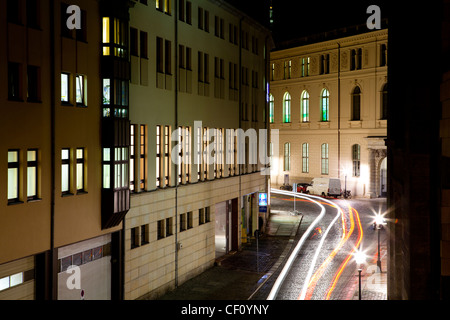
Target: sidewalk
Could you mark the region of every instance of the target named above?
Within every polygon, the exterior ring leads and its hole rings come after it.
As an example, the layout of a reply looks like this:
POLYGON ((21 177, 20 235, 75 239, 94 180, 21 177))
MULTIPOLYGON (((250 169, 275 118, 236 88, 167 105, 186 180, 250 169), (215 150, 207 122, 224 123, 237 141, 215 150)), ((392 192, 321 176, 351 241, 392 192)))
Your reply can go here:
MULTIPOLYGON (((201 274, 187 281, 174 290, 158 298, 158 300, 263 300, 268 296, 267 287, 263 291, 264 284, 275 281, 278 272, 280 272, 288 256, 302 233, 296 231, 308 227, 301 225, 302 215, 293 215, 288 212, 272 210, 266 231, 258 240, 254 238, 242 245, 242 250, 230 253, 217 259, 215 265, 201 274)), ((362 300, 386 300, 386 247, 381 247, 382 263, 382 273, 380 278, 378 273, 375 277, 364 269, 362 275, 362 300), (381 286, 368 285, 368 281, 381 284, 381 286)), ((358 277, 356 272, 355 276, 339 297, 343 300, 358 300, 358 277)))

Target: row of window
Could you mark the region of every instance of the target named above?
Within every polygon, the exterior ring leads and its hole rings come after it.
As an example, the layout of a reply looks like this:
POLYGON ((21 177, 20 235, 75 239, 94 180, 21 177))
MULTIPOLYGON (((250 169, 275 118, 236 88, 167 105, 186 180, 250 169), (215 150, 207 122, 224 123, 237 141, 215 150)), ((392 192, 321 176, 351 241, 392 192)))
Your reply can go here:
MULTIPOLYGON (((360 177, 361 148, 359 144, 356 144, 352 146, 351 156, 352 154, 352 173, 354 177, 360 177)), ((321 174, 325 175, 329 175, 329 144, 325 143, 321 145, 321 174)), ((310 158, 309 153, 309 143, 303 143, 301 155, 302 159, 302 173, 309 173, 309 162, 310 158)), ((290 171, 291 167, 291 143, 288 142, 284 144, 284 164, 283 171, 290 171)))
MULTIPOLYGON (((358 70, 362 69, 362 48, 350 49, 350 70, 358 70)), ((319 74, 321 75, 330 73, 330 55, 328 53, 320 55, 319 70, 319 74)), ((310 75, 310 57, 300 57, 300 67, 301 65, 300 76, 302 77, 306 77, 310 75)), ((380 48, 379 66, 382 67, 387 65, 387 44, 381 44, 379 48, 380 48)), ((292 60, 287 60, 283 62, 283 79, 291 79, 292 73, 292 60)), ((275 63, 272 63, 271 68, 271 80, 273 81, 275 77, 275 63)))
POLYGON ((72 254, 68 256, 58 259, 58 272, 64 272, 71 266, 80 266, 86 264, 90 262, 95 261, 107 256, 111 256, 111 243, 107 243, 107 244, 96 247, 72 254))
MULTIPOLYGON (((351 96, 351 121, 357 121, 361 120, 361 90, 359 86, 356 86, 353 90, 351 96)), ((320 121, 329 121, 329 112, 330 104, 329 102, 330 94, 328 90, 324 88, 321 93, 320 98, 320 121)), ((309 112, 310 113, 309 95, 308 91, 304 90, 301 95, 300 102, 300 110, 301 122, 310 122, 309 112)), ((283 110, 283 114, 282 123, 291 123, 291 96, 288 91, 284 93, 282 106, 283 110)), ((386 83, 381 90, 381 108, 380 119, 384 120, 387 119, 388 101, 388 88, 386 83)), ((269 96, 269 119, 270 123, 274 123, 274 98, 271 93, 269 96)))
POLYGON ((21 272, 1 278, 0 279, 0 291, 2 291, 19 285, 34 279, 35 277, 35 271, 36 270, 33 269, 22 272, 21 272))
MULTIPOLYGON (((7 198, 9 204, 22 203, 23 196, 21 192, 22 184, 21 173, 26 174, 27 187, 26 194, 27 201, 39 200, 39 190, 38 149, 28 149, 26 152, 26 171, 21 171, 21 150, 11 148, 8 152, 7 198)), ((77 194, 85 193, 85 188, 86 184, 85 177, 85 172, 86 168, 85 163, 85 148, 72 149, 64 148, 61 151, 61 189, 62 195, 73 194, 73 190, 71 178, 71 166, 75 166, 75 189, 77 194)))
MULTIPOLYGON (((23 65, 20 63, 8 62, 8 99, 15 101, 24 101, 24 91, 22 87, 23 71, 23 65)), ((41 69, 39 66, 27 65, 26 68, 26 86, 26 102, 41 102, 41 69)))
MULTIPOLYGON (((149 224, 143 225, 131 228, 131 241, 130 245, 131 249, 134 249, 145 245, 150 243, 150 239, 149 224)), ((174 220, 173 216, 168 218, 162 219, 157 221, 157 227, 156 240, 163 239, 170 236, 174 234, 174 220)), ((179 217, 179 233, 193 228, 194 224, 193 211, 188 212, 180 214, 179 217)), ((198 225, 202 225, 211 221, 210 212, 210 208, 208 207, 198 209, 198 225)))

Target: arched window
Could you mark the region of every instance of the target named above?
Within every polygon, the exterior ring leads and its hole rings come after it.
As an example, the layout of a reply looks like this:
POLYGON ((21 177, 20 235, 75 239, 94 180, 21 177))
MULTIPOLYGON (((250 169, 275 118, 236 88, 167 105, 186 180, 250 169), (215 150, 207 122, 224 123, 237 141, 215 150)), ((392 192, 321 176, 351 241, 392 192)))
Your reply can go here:
POLYGON ((302 95, 301 96, 301 112, 302 122, 309 122, 309 94, 307 91, 303 91, 302 95))
POLYGON ((283 122, 286 123, 290 123, 291 121, 291 97, 289 93, 287 92, 286 92, 283 98, 283 122))
POLYGON ((302 146, 302 172, 304 173, 308 173, 309 171, 309 144, 307 143, 303 143, 302 146))
POLYGON ((360 151, 361 149, 359 144, 356 144, 352 146, 352 153, 353 171, 353 176, 358 177, 360 176, 360 158, 361 156, 360 151))
POLYGON ((321 173, 325 175, 327 175, 329 172, 329 164, 328 151, 329 147, 327 143, 323 143, 321 147, 321 173))
POLYGON ((350 120, 361 120, 361 91, 359 87, 360 86, 356 86, 353 91, 352 96, 352 119, 350 120))
POLYGON ((388 85, 387 83, 383 86, 381 94, 381 118, 382 120, 386 120, 387 119, 388 105, 388 85))
POLYGON ((272 94, 270 94, 269 97, 269 122, 272 123, 274 122, 274 98, 272 94))
POLYGON ((323 89, 321 95, 321 121, 329 121, 329 92, 327 89, 323 89))
POLYGON ((284 171, 289 171, 290 169, 290 143, 285 143, 284 146, 284 171))

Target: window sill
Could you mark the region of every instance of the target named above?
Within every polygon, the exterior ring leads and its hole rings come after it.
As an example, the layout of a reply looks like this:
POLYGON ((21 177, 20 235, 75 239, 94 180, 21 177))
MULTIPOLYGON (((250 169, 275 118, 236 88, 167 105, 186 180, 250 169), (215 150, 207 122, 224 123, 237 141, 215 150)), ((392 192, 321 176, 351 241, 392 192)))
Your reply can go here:
POLYGON ((29 103, 42 103, 42 101, 36 98, 35 99, 31 98, 28 98, 27 101, 29 103))
POLYGON ((63 193, 62 192, 61 197, 65 197, 74 196, 74 194, 72 193, 63 193))
POLYGON ((72 106, 74 105, 69 102, 67 102, 61 101, 61 106, 74 107, 72 106))
POLYGON ((8 97, 8 101, 20 102, 24 102, 25 101, 19 98, 13 97, 8 97))
POLYGON ((87 108, 87 105, 80 103, 78 103, 77 102, 76 107, 83 108, 87 108))
POLYGON ((88 192, 83 190, 77 190, 76 196, 77 195, 81 195, 88 194, 88 192))
POLYGON ((13 200, 9 201, 8 199, 8 206, 11 205, 15 205, 22 204, 25 202, 18 200, 13 200))
POLYGON ((27 203, 37 202, 42 201, 42 199, 37 197, 33 198, 27 199, 27 203))

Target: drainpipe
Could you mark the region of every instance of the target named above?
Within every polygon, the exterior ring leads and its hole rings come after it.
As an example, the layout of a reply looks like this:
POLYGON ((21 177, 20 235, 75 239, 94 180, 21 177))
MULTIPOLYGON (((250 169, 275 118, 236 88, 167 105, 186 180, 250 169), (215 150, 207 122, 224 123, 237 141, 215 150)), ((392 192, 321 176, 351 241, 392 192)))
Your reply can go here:
MULTIPOLYGON (((174 74, 175 88, 174 92, 175 112, 175 129, 178 130, 178 72, 179 74, 178 65, 178 9, 178 1, 174 1, 175 12, 174 17, 175 41, 175 61, 174 68, 175 66, 174 74)), ((175 233, 175 288, 179 287, 178 286, 178 253, 179 249, 178 242, 178 175, 178 166, 182 164, 175 164, 175 233)), ((180 143, 180 141, 177 142, 180 143)))
POLYGON ((56 169, 55 158, 56 153, 55 150, 55 104, 55 85, 56 81, 55 76, 55 31, 54 4, 54 0, 50 0, 50 53, 50 119, 51 151, 50 149, 51 168, 50 172, 51 176, 50 181, 51 189, 50 196, 51 194, 50 207, 50 250, 49 283, 48 287, 50 291, 47 297, 52 300, 57 300, 57 277, 56 279, 57 253, 55 247, 55 187, 56 183, 55 178, 55 167, 56 169))

